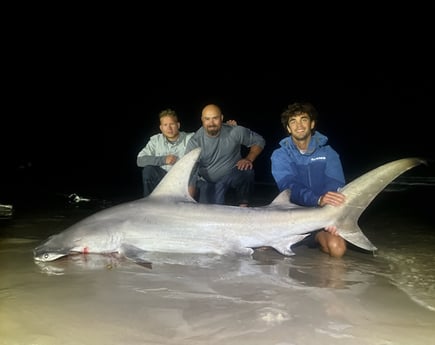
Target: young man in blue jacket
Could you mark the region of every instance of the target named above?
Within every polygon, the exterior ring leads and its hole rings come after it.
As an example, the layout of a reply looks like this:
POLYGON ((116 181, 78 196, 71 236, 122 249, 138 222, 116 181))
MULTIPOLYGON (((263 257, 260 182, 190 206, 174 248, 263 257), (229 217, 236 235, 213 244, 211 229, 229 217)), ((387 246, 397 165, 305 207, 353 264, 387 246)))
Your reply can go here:
MULTIPOLYGON (((289 105, 281 115, 281 122, 284 128, 290 135, 280 141, 280 147, 273 151, 271 158, 272 174, 279 190, 290 189, 290 202, 299 205, 309 207, 322 207, 327 204, 335 206, 341 205, 345 199, 344 195, 338 191, 345 185, 345 180, 341 162, 338 154, 332 147, 327 144, 328 138, 315 129, 318 113, 314 106, 307 102, 297 102, 289 105)), ((312 233, 302 242, 310 246, 319 245, 321 250, 333 257, 342 257, 346 250, 346 241, 337 234, 336 226, 331 226, 312 233)))

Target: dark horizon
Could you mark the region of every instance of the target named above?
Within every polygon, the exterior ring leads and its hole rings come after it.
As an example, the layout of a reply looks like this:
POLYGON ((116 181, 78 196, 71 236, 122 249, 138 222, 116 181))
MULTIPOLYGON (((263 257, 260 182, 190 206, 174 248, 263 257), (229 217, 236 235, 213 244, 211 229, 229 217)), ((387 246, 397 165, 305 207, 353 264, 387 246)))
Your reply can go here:
POLYGON ((16 105, 15 114, 6 119, 7 134, 2 137, 2 146, 7 148, 3 154, 2 184, 20 179, 20 175, 31 175, 32 183, 65 190, 99 186, 108 193, 112 190, 141 190, 140 168, 136 167, 136 155, 145 144, 150 136, 158 132, 158 112, 167 107, 174 108, 180 116, 181 130, 194 131, 200 127, 200 115, 202 107, 209 102, 220 105, 226 119, 236 119, 239 125, 247 127, 265 136, 267 146, 255 163, 257 182, 273 182, 270 172, 270 155, 286 134, 280 124, 280 114, 287 104, 297 100, 308 100, 320 111, 317 130, 329 137, 329 144, 334 147, 341 157, 346 176, 352 178, 391 160, 414 156, 434 161, 434 145, 428 127, 434 114, 433 99, 433 86, 431 81, 409 84, 405 82, 379 81, 368 84, 343 80, 291 80, 287 81, 257 80, 169 80, 165 83, 151 84, 143 91, 138 89, 131 93, 123 92, 124 98, 113 98, 100 94, 91 97, 72 93, 68 95, 57 89, 49 98, 40 98, 32 106, 33 116, 25 117, 29 111, 25 105, 16 105))

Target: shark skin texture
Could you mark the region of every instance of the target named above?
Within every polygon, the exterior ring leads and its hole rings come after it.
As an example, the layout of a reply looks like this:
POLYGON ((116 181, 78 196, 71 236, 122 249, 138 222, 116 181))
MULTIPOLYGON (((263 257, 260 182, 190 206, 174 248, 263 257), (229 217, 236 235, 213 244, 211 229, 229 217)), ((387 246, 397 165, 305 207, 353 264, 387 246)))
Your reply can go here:
POLYGON ((404 158, 387 163, 364 174, 345 185, 341 191, 346 197, 345 203, 339 207, 327 206, 320 208, 302 207, 289 203, 289 190, 281 192, 269 205, 254 207, 243 207, 197 203, 188 193, 188 182, 192 169, 202 150, 198 148, 190 152, 177 162, 148 197, 120 204, 97 212, 83 219, 62 231, 49 237, 33 250, 35 262, 49 262, 72 254, 108 254, 117 253, 141 265, 149 266, 150 262, 146 258, 148 252, 232 255, 251 255, 255 248, 267 246, 286 256, 294 255, 291 246, 300 241, 313 231, 332 225, 337 227, 339 235, 352 244, 367 251, 373 251, 377 249, 363 233, 358 224, 359 217, 375 197, 394 179, 406 171, 420 164, 426 164, 425 160, 420 158, 404 158))

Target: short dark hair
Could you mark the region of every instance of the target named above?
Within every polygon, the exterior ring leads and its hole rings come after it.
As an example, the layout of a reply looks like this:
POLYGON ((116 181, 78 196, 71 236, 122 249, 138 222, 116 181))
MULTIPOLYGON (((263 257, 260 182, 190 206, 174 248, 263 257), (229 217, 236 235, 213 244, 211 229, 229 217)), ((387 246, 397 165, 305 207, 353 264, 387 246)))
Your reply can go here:
MULTIPOLYGON (((312 121, 315 121, 315 126, 317 125, 318 112, 312 104, 308 102, 294 102, 296 103, 289 104, 286 109, 282 112, 281 117, 281 122, 286 132, 287 132, 288 121, 291 117, 305 113, 309 116, 312 121)), ((315 128, 314 127, 312 131, 314 134, 315 128)))

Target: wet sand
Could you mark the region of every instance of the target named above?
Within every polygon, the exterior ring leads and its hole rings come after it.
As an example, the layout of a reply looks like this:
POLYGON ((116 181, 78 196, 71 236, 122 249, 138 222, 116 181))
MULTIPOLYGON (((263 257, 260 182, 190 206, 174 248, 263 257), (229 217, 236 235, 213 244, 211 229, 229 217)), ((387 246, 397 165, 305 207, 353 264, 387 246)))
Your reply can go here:
POLYGON ((58 232, 94 210, 59 203, 27 208, 12 220, 0 222, 0 344, 178 344, 302 344, 347 344, 387 344, 426 345, 432 343, 435 336, 435 270, 432 255, 435 245, 434 215, 429 206, 412 207, 416 199, 427 197, 428 190, 414 190, 400 193, 381 193, 360 217, 360 225, 366 235, 380 249, 373 254, 350 248, 343 259, 332 259, 316 249, 297 247, 294 256, 284 257, 271 249, 256 251, 252 257, 149 253, 152 269, 140 266, 113 255, 77 255, 46 264, 35 264, 31 250, 49 234, 58 232))

